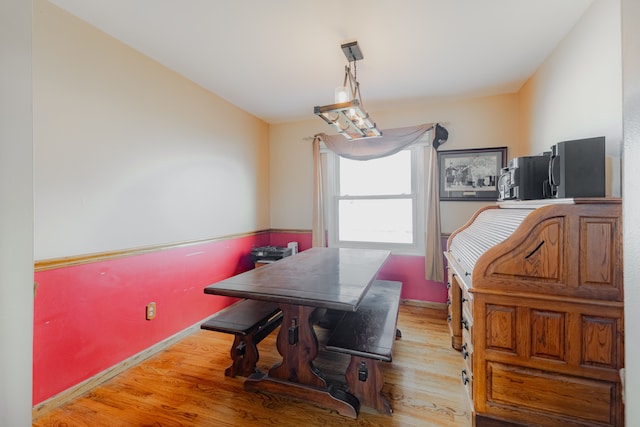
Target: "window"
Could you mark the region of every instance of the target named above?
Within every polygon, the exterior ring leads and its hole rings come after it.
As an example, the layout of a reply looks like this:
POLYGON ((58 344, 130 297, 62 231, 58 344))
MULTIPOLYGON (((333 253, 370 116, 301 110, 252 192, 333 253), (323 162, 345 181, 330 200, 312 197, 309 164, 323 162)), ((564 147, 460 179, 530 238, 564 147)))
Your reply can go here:
POLYGON ((352 160, 340 157, 331 152, 327 153, 328 170, 327 179, 327 210, 329 246, 336 247, 359 247, 388 249, 398 253, 424 254, 424 199, 423 195, 424 169, 424 147, 416 145, 392 155, 378 159, 364 161, 352 160))

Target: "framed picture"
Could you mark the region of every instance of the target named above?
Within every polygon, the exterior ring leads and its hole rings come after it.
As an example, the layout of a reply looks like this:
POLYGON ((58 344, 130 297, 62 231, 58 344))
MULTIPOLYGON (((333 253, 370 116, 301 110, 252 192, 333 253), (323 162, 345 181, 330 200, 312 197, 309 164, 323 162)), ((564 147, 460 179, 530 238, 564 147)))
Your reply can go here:
POLYGON ((497 185, 501 168, 506 167, 507 157, 507 146, 494 148, 460 150, 438 151, 438 159, 440 178, 440 200, 445 201, 496 201, 499 195, 497 185))

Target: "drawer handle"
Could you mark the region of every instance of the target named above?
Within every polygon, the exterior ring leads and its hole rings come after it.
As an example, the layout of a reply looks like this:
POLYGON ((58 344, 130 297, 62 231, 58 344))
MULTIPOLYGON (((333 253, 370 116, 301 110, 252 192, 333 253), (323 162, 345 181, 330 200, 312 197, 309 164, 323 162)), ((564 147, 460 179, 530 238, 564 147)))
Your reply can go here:
POLYGON ((461 321, 461 323, 465 330, 469 331, 469 324, 468 322, 464 317, 461 321))
POLYGON ((467 349, 467 345, 466 343, 462 346, 461 351, 462 349, 462 358, 466 360, 469 356, 469 351, 467 349))
POLYGON ((449 315, 447 317, 447 322, 450 323, 451 323, 452 319, 452 317, 453 316, 449 315))
POLYGON ((451 287, 451 283, 449 282, 448 281, 446 286, 447 290, 449 290, 451 287))
POLYGON ((447 298, 446 306, 447 304, 447 306, 451 306, 451 299, 449 298, 447 298))
POLYGON ((463 369, 461 373, 461 377, 463 384, 464 385, 466 386, 469 382, 470 380, 467 372, 466 369, 463 369))
POLYGON ((467 301, 468 301, 468 299, 464 297, 462 297, 461 302, 463 303, 467 301))

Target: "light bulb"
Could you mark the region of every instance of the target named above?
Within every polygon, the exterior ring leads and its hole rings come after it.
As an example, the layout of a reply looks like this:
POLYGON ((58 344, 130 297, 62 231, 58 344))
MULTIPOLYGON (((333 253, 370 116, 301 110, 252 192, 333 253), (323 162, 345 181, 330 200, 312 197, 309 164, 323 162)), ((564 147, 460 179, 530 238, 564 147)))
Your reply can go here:
POLYGON ((335 88, 335 103, 337 104, 346 102, 350 100, 349 92, 348 91, 347 87, 342 86, 335 88))
POLYGON ((339 114, 337 112, 329 111, 331 112, 322 113, 323 116, 328 120, 333 123, 337 122, 339 118, 339 114))

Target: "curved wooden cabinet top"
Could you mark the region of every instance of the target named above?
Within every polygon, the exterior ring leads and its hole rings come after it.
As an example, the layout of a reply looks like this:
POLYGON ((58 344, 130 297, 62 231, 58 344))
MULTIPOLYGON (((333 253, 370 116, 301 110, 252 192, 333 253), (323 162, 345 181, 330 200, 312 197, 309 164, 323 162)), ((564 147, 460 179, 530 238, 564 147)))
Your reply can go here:
POLYGON ((448 242, 448 250, 470 276, 471 292, 497 291, 515 293, 531 293, 581 299, 585 298, 615 302, 623 302, 623 274, 621 200, 616 198, 598 199, 577 199, 567 203, 537 201, 539 206, 524 202, 500 205, 498 209, 482 209, 463 227, 452 234, 448 242), (463 245, 456 245, 456 239, 464 241, 463 245))

